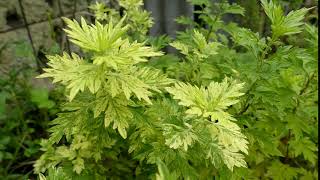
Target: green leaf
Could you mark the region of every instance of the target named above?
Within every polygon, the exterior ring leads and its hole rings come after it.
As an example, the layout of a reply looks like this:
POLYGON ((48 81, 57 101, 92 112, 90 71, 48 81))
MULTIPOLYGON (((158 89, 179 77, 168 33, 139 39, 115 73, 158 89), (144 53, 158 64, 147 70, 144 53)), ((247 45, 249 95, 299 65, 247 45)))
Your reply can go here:
POLYGON ((221 8, 224 14, 225 13, 235 14, 239 14, 243 16, 244 16, 245 10, 244 8, 239 5, 235 3, 231 4, 227 3, 221 3, 221 8))
POLYGON ((283 156, 281 152, 278 148, 279 144, 279 142, 278 138, 274 137, 269 133, 266 131, 259 128, 254 128, 256 129, 250 129, 249 132, 252 136, 253 140, 257 142, 259 146, 259 150, 267 157, 275 156, 279 156, 281 157, 283 156))
POLYGON ((276 160, 272 162, 271 166, 268 167, 267 177, 269 177, 275 180, 290 180, 294 179, 298 177, 299 170, 298 168, 294 168, 280 162, 276 160))
POLYGON ((157 174, 156 175, 156 180, 177 180, 178 178, 178 176, 174 173, 170 173, 169 169, 168 168, 163 162, 159 160, 157 163, 159 173, 157 174))
POLYGON ((317 160, 317 156, 316 153, 318 150, 317 145, 308 139, 310 138, 305 137, 301 138, 303 139, 295 138, 295 140, 289 142, 290 151, 292 151, 295 157, 300 156, 298 155, 303 155, 304 158, 309 161, 314 165, 315 164, 317 160))
POLYGON ((128 107, 127 106, 127 101, 122 98, 109 98, 107 108, 106 108, 104 121, 105 127, 108 127, 113 121, 113 129, 118 129, 118 131, 123 138, 126 139, 127 137, 127 135, 126 128, 130 127, 128 122, 132 119, 132 114, 128 107))
POLYGON ((305 170, 307 169, 300 168, 301 172, 302 175, 300 179, 303 180, 318 179, 317 176, 317 175, 318 174, 316 169, 314 172, 310 171, 305 170))
POLYGON ((169 146, 170 148, 177 149, 183 147, 183 148, 186 152, 188 150, 188 146, 191 146, 194 141, 197 141, 197 137, 198 138, 192 129, 192 127, 189 123, 188 125, 186 122, 184 127, 177 126, 172 124, 165 124, 163 133, 166 138, 166 140, 165 144, 169 146))
POLYGON ((310 9, 304 8, 294 11, 289 12, 286 16, 285 16, 282 8, 271 0, 268 3, 268 0, 261 0, 262 5, 266 14, 269 18, 270 19, 272 24, 271 26, 274 38, 275 37, 280 37, 280 36, 296 34, 301 32, 303 28, 302 25, 305 25, 302 21, 304 18, 306 14, 310 9))
POLYGON ((47 180, 45 176, 44 175, 40 173, 39 175, 39 179, 42 180, 47 180))
POLYGON ((49 93, 47 89, 31 89, 30 91, 31 101, 35 103, 40 108, 47 108, 49 109, 55 106, 55 102, 51 100, 49 100, 49 93))
POLYGON ((289 129, 291 129, 296 138, 299 139, 304 136, 303 132, 308 133, 309 133, 309 129, 306 123, 303 119, 303 117, 300 117, 296 115, 290 114, 288 116, 287 125, 289 129))
POLYGON ((74 165, 73 170, 78 174, 80 174, 85 167, 84 166, 84 161, 83 159, 78 157, 78 158, 72 161, 73 165, 74 165))
POLYGON ((162 49, 162 48, 166 47, 171 40, 172 39, 168 36, 166 35, 162 35, 158 37, 151 37, 153 36, 148 37, 147 41, 150 45, 151 44, 152 47, 158 50, 162 49))
POLYGON ((255 57, 258 58, 260 53, 266 48, 266 44, 265 39, 260 37, 258 33, 255 33, 248 29, 244 28, 234 28, 231 32, 231 34, 233 38, 233 40, 236 44, 244 47, 254 54, 255 57))
POLYGON ((65 30, 70 38, 72 42, 85 49, 93 51, 97 53, 94 57, 93 63, 97 65, 105 64, 110 67, 117 69, 119 65, 129 65, 148 61, 145 59, 146 57, 159 56, 163 54, 159 52, 155 52, 152 48, 144 46, 144 44, 136 42, 130 43, 128 39, 123 39, 121 38, 126 32, 129 26, 122 27, 123 22, 125 18, 124 16, 115 27, 110 21, 108 25, 103 25, 96 21, 96 25, 87 25, 86 21, 81 17, 81 26, 75 21, 65 18, 64 19, 69 28, 65 30))
POLYGON ((219 145, 216 143, 210 142, 212 143, 207 143, 207 148, 206 146, 207 152, 206 159, 210 159, 212 164, 217 168, 220 168, 222 164, 224 164, 232 171, 235 166, 238 167, 247 167, 246 163, 244 159, 244 155, 241 154, 237 152, 233 152, 232 150, 227 149, 221 145, 219 145))
POLYGON ((135 67, 128 69, 124 72, 118 73, 108 73, 107 75, 108 81, 105 87, 109 88, 113 98, 119 94, 123 93, 128 100, 129 100, 132 94, 136 95, 139 100, 144 99, 147 103, 152 104, 149 97, 153 94, 150 90, 152 90, 157 92, 161 92, 160 88, 164 87, 172 83, 173 81, 162 74, 159 70, 151 68, 143 67, 145 68, 137 68, 135 67))
POLYGON ((84 49, 94 51, 100 53, 102 53, 112 48, 113 48, 114 44, 122 43, 121 35, 122 36, 125 34, 129 25, 122 27, 122 25, 125 18, 124 16, 119 22, 119 23, 114 26, 111 21, 108 25, 103 25, 98 22, 94 25, 88 25, 83 17, 81 17, 81 25, 75 20, 71 20, 67 18, 63 18, 69 29, 65 29, 65 31, 71 39, 69 40, 71 41, 80 47, 84 49))
POLYGON ((219 164, 215 161, 220 161, 219 158, 225 163, 230 170, 233 170, 233 166, 242 167, 246 167, 243 155, 238 152, 241 151, 247 154, 248 150, 246 137, 242 134, 241 134, 239 126, 233 122, 235 120, 229 113, 225 112, 228 106, 235 104, 240 100, 236 99, 244 94, 239 91, 243 88, 244 83, 237 83, 236 81, 228 80, 226 77, 221 83, 211 82, 208 87, 198 87, 183 83, 176 83, 175 87, 170 87, 166 88, 169 93, 172 94, 174 99, 178 99, 180 105, 190 108, 185 113, 192 115, 201 116, 211 121, 207 126, 210 130, 210 134, 216 142, 212 144, 212 146, 208 147, 209 151, 207 158, 211 158, 214 165, 219 164), (217 156, 215 151, 220 150, 222 155, 217 156), (212 150, 213 147, 216 150, 212 150))
POLYGON ((176 81, 173 79, 168 78, 165 74, 161 73, 161 71, 160 70, 148 67, 144 67, 142 68, 132 68, 130 73, 137 77, 142 81, 149 86, 150 89, 157 92, 161 92, 160 90, 165 87, 166 87, 170 84, 174 83, 176 81))
POLYGON ((150 86, 146 84, 138 78, 130 74, 110 73, 108 74, 108 78, 107 87, 111 89, 110 90, 112 97, 114 97, 121 93, 124 93, 125 97, 129 100, 132 94, 134 93, 139 100, 143 99, 144 100, 150 104, 152 104, 149 98, 152 94, 149 90, 150 86))
POLYGON ((94 55, 94 59, 93 63, 97 65, 105 64, 109 67, 116 69, 120 68, 118 67, 120 66, 124 66, 136 64, 142 62, 147 62, 147 57, 159 56, 163 55, 161 54, 163 53, 154 51, 154 49, 150 47, 145 46, 143 45, 145 44, 136 42, 130 43, 128 39, 126 39, 119 42, 115 43, 110 50, 95 56, 94 55))
POLYGON ((65 85, 70 91, 69 97, 70 101, 76 96, 79 91, 84 91, 87 87, 91 93, 96 93, 100 88, 103 82, 104 74, 103 70, 101 67, 88 63, 77 55, 73 53, 70 56, 64 52, 63 56, 48 56, 49 62, 48 64, 51 68, 44 68, 45 73, 37 77, 39 78, 52 77, 53 79, 53 83, 60 82, 65 85))
POLYGON ((191 108, 186 112, 189 114, 201 115, 207 117, 213 113, 219 113, 224 110, 226 110, 228 106, 230 106, 239 102, 237 98, 245 94, 239 91, 244 87, 244 83, 237 83, 236 81, 228 80, 226 77, 221 83, 215 82, 211 82, 208 87, 196 87, 180 82, 175 84, 175 87, 169 87, 165 89, 172 94, 174 99, 180 100, 179 104, 191 108))
POLYGON ((45 178, 43 180, 69 180, 71 179, 70 175, 66 173, 62 167, 54 168, 56 167, 52 167, 48 169, 48 175, 46 177, 41 174, 41 173, 39 174, 40 180, 42 180, 41 178, 45 178))
POLYGON ((192 34, 191 40, 192 42, 187 43, 183 41, 175 41, 169 44, 179 50, 182 54, 186 55, 187 57, 190 61, 194 61, 199 60, 197 61, 202 61, 210 56, 216 55, 218 52, 219 47, 221 44, 217 42, 207 42, 207 41, 203 34, 196 30, 194 30, 192 34))

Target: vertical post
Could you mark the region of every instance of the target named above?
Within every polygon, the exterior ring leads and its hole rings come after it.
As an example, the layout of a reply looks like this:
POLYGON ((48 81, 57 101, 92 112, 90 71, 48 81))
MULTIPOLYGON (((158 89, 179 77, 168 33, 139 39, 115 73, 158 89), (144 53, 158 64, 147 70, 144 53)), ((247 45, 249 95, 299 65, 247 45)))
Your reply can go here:
POLYGON ((21 0, 18 0, 19 5, 23 19, 25 28, 26 28, 29 41, 33 51, 34 57, 36 61, 37 67, 37 71, 40 73, 42 73, 41 63, 37 56, 37 53, 35 48, 34 45, 31 33, 28 22, 27 21, 23 6, 21 0))

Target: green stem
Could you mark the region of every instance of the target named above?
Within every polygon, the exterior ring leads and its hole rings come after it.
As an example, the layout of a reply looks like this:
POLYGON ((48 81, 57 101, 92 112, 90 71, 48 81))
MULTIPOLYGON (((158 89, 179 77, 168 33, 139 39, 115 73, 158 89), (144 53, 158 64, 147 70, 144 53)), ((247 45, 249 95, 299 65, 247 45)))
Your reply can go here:
POLYGON ((304 86, 301 90, 299 94, 299 95, 303 95, 309 86, 310 82, 314 77, 315 73, 312 73, 310 77, 309 76, 304 86))
MULTIPOLYGON (((300 96, 304 94, 306 90, 309 86, 310 82, 313 78, 315 74, 316 73, 311 73, 313 74, 309 77, 308 78, 303 88, 300 90, 299 95, 300 96)), ((289 128, 288 137, 288 138, 286 146, 286 153, 285 162, 288 163, 289 159, 289 143, 291 136, 291 131, 289 128)), ((294 107, 293 112, 295 114, 300 103, 299 98, 297 101, 297 105, 294 107)))
MULTIPOLYGON (((258 57, 259 61, 257 64, 257 75, 262 70, 263 62, 265 59, 265 57, 268 52, 271 48, 271 47, 274 43, 277 38, 276 36, 272 36, 271 40, 267 43, 267 47, 265 48, 261 54, 262 55, 258 57)), ((248 109, 250 105, 248 103, 252 97, 253 96, 248 96, 248 99, 247 97, 246 101, 239 112, 236 114, 239 116, 246 112, 248 109)), ((247 89, 246 95, 248 95, 254 88, 254 87, 260 79, 261 78, 260 74, 257 78, 248 90, 247 89)))
MULTIPOLYGON (((306 91, 310 84, 310 81, 314 78, 315 74, 315 73, 316 72, 312 73, 313 74, 309 77, 308 78, 305 83, 305 84, 301 90, 300 89, 299 96, 302 96, 306 91)), ((298 107, 299 107, 300 102, 298 98, 297 100, 297 105, 294 107, 293 112, 294 113, 296 112, 298 107)))
POLYGON ((19 144, 21 146, 18 146, 15 150, 13 157, 13 160, 12 158, 8 164, 5 169, 5 173, 7 173, 9 170, 11 166, 16 159, 18 155, 19 151, 21 148, 23 143, 26 136, 26 134, 24 134, 19 144))
POLYGON ((210 26, 210 28, 206 36, 206 41, 208 42, 211 34, 213 30, 213 26, 210 26))
POLYGON ((287 142, 286 143, 286 150, 285 163, 288 163, 289 159, 289 141, 291 137, 291 130, 289 129, 287 142))

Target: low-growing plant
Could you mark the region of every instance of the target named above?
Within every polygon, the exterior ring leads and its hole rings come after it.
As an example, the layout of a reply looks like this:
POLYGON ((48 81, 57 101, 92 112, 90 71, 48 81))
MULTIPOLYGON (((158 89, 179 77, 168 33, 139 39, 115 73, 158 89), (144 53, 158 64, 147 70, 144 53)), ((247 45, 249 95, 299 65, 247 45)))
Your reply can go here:
MULTIPOLYGON (((86 57, 81 57, 75 53, 49 56, 49 66, 40 77, 53 79, 66 87, 69 101, 61 105, 63 110, 51 124, 50 138, 41 142, 44 153, 34 165, 36 173, 43 173, 49 169, 47 179, 63 178, 72 179, 214 179, 317 179, 318 118, 317 75, 318 48, 317 39, 317 27, 305 24, 303 20, 309 9, 304 8, 284 14, 282 7, 272 1, 262 0, 261 4, 271 24, 271 33, 264 36, 241 27, 232 22, 227 23, 222 20, 225 14, 244 15, 244 9, 236 4, 230 4, 225 1, 214 3, 208 0, 189 0, 194 5, 202 6, 202 10, 196 11, 202 21, 198 23, 187 17, 178 17, 177 22, 190 26, 185 32, 178 32, 177 39, 168 44, 178 50, 180 54, 165 54, 159 50, 171 40, 165 37, 151 38, 146 34, 152 23, 148 13, 141 9, 142 0, 120 0, 121 12, 107 8, 102 3, 92 7, 99 16, 95 24, 89 25, 83 17, 80 22, 64 18, 67 25, 66 31, 72 42, 84 51, 86 57), (300 46, 286 42, 285 37, 292 37, 303 32, 304 43, 300 46)), ((45 175, 40 174, 40 179, 46 179, 45 175)))
POLYGON ((32 53, 32 50, 28 42, 22 41, 20 42, 8 43, 7 46, 14 47, 15 56, 21 63, 9 69, 5 66, 1 66, 0 71, 0 179, 25 179, 36 176, 33 173, 33 163, 41 155, 39 142, 41 138, 47 138, 48 134, 46 131, 49 121, 55 118, 55 115, 58 111, 56 104, 54 100, 61 98, 61 93, 55 90, 51 93, 48 89, 45 84, 35 83, 34 76, 37 74, 29 63, 34 57, 32 53))

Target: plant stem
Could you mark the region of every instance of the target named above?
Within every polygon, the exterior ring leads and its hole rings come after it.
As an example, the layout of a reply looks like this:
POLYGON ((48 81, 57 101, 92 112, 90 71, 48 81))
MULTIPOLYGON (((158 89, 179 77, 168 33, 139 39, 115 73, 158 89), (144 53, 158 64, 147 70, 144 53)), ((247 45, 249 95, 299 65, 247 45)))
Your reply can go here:
POLYGON ((210 28, 206 36, 206 40, 208 43, 208 41, 213 30, 213 26, 210 26, 210 28))
POLYGON ((287 142, 286 143, 286 154, 284 162, 285 160, 285 163, 288 163, 289 159, 289 141, 291 137, 291 129, 289 129, 287 142))
MULTIPOLYGON (((257 73, 259 73, 261 71, 263 64, 264 59, 265 61, 265 57, 268 52, 271 48, 271 47, 274 43, 277 38, 276 36, 272 36, 271 40, 267 43, 267 46, 263 51, 260 57, 258 57, 259 61, 257 64, 257 73)), ((252 97, 248 96, 248 97, 244 105, 241 109, 237 115, 241 115, 247 111, 250 105, 251 104, 247 104, 252 97)), ((246 93, 246 95, 248 95, 250 91, 251 92, 253 88, 260 79, 262 77, 258 76, 254 83, 251 86, 246 93)))
POLYGON ((299 95, 303 95, 307 89, 310 83, 310 82, 314 77, 315 73, 311 73, 313 74, 307 79, 307 81, 304 86, 301 90, 299 94, 299 95))
MULTIPOLYGON (((304 86, 300 91, 299 96, 303 95, 308 87, 309 87, 310 82, 313 78, 315 73, 311 73, 313 74, 309 77, 308 78, 304 86)), ((287 142, 286 147, 286 153, 285 162, 287 163, 289 159, 289 141, 291 137, 291 129, 289 129, 287 142)), ((297 105, 294 107, 293 112, 295 114, 300 103, 299 98, 297 101, 297 105)))
POLYGON ((11 166, 16 159, 20 149, 21 148, 23 143, 26 136, 26 134, 24 134, 19 144, 21 145, 19 146, 15 149, 15 151, 13 156, 13 160, 12 158, 8 164, 5 169, 5 173, 7 173, 9 170, 11 166))

